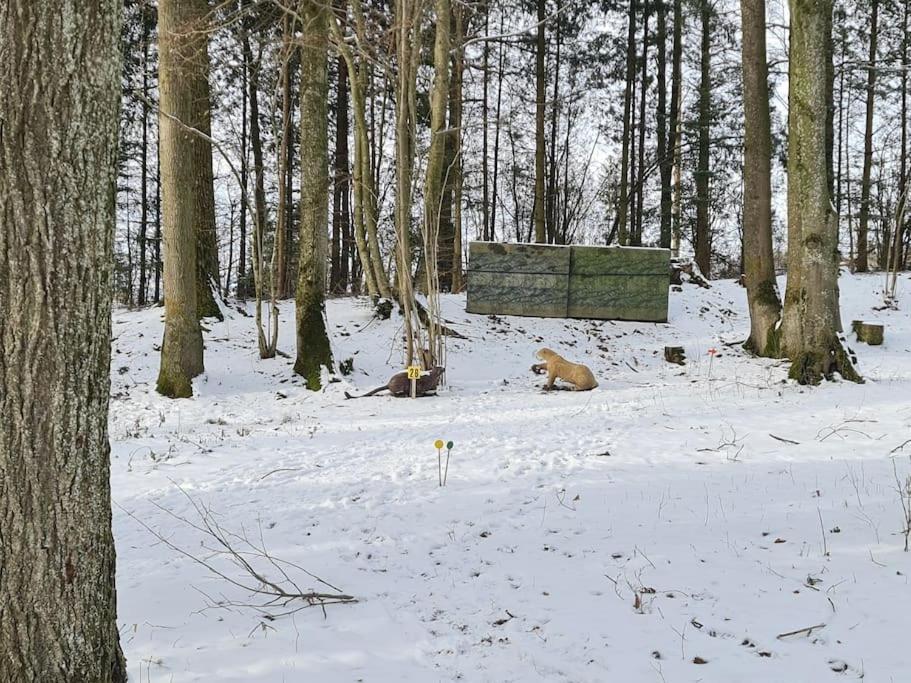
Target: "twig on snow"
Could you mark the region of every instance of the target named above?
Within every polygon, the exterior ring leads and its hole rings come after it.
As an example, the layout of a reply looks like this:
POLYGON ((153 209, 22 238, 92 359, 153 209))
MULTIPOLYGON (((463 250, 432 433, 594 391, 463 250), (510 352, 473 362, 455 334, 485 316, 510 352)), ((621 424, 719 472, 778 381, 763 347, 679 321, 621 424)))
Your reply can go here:
POLYGON ((803 628, 788 632, 782 633, 776 636, 777 639, 781 639, 792 636, 805 634, 806 635, 810 635, 814 630, 823 629, 826 625, 824 622, 819 624, 803 628))

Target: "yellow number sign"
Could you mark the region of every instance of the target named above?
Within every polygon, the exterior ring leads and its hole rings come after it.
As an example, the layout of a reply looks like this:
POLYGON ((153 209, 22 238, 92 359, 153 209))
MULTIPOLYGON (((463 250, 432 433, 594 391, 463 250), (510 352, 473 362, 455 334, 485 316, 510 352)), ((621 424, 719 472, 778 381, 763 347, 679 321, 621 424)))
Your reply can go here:
POLYGON ((418 366, 408 366, 407 371, 407 375, 408 379, 413 380, 419 379, 421 376, 421 368, 418 366))

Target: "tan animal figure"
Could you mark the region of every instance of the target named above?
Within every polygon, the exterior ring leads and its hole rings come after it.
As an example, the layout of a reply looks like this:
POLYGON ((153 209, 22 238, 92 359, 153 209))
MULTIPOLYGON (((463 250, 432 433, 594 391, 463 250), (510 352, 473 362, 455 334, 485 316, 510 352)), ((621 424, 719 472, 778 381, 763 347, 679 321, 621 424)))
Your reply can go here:
POLYGON ((533 365, 531 369, 537 374, 547 373, 548 379, 543 388, 547 391, 553 389, 555 380, 560 379, 573 385, 573 391, 585 391, 593 389, 598 386, 598 382, 588 367, 568 361, 553 351, 547 348, 542 348, 536 353, 536 357, 544 362, 533 365))

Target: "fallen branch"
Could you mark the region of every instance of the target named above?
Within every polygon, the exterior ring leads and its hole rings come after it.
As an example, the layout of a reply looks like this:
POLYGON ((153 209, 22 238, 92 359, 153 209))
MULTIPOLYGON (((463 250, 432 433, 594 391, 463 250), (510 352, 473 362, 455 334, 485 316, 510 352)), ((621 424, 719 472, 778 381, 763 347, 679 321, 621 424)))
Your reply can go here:
POLYGON ((794 445, 799 445, 799 442, 785 438, 781 437, 775 435, 770 433, 769 436, 778 441, 789 444, 794 445))
POLYGON ((217 601, 209 599, 211 607, 252 609, 271 620, 290 615, 307 608, 317 606, 324 610, 327 605, 357 602, 357 599, 296 564, 273 556, 266 548, 261 529, 259 542, 251 541, 245 532, 237 533, 224 529, 211 510, 190 496, 182 487, 175 485, 190 503, 199 517, 198 523, 185 518, 154 502, 158 509, 215 541, 215 547, 201 545, 211 554, 204 559, 177 545, 132 512, 119 505, 117 506, 164 545, 202 567, 215 576, 248 594, 248 598, 243 601, 226 598, 217 601), (291 575, 292 569, 302 573, 335 592, 322 592, 302 589, 291 575), (226 560, 227 567, 215 565, 214 558, 226 560), (277 572, 279 578, 273 578, 266 570, 270 567, 273 574, 277 572))
POLYGON ((780 634, 776 636, 777 639, 781 639, 792 636, 804 634, 809 635, 815 630, 820 629, 825 627, 826 625, 824 622, 819 624, 815 625, 780 634))

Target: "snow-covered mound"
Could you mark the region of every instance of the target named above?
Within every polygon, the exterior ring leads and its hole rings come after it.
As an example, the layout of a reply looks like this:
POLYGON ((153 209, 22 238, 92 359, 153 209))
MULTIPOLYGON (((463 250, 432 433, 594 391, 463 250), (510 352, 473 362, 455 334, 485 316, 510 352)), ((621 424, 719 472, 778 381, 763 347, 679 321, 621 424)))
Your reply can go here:
MULTIPOLYGON (((619 681, 813 682, 865 676, 870 681, 906 680, 911 654, 901 645, 911 607, 911 554, 904 553, 904 521, 897 481, 911 474, 911 281, 903 277, 903 310, 876 312, 882 278, 844 276, 841 282, 843 318, 884 322, 885 345, 871 348, 848 337, 866 384, 833 383, 810 389, 787 382, 785 362, 751 359, 739 347, 748 329, 744 289, 729 281, 672 293, 668 324, 474 316, 464 312, 464 296, 444 297, 444 315, 467 339, 448 341, 447 383, 437 398, 344 400, 344 393, 371 390, 401 368, 400 318, 376 321, 366 300, 331 300, 327 312, 336 361, 353 358, 354 373, 314 394, 291 374, 291 359, 259 360, 252 319, 232 310, 223 323, 206 324, 206 374, 196 381, 194 399, 170 401, 154 393, 162 310, 115 311, 112 371, 112 472, 122 640, 135 681, 619 681), (543 379, 528 371, 541 345, 590 366, 601 385, 588 393, 540 391, 543 379), (264 578, 294 592, 343 590, 358 602, 299 610, 300 600, 269 601, 262 583, 243 571, 202 524, 206 523, 264 578), (446 488, 439 488, 437 438, 454 441, 446 488), (664 362, 664 345, 685 346, 688 362, 682 367, 664 362)), ((280 349, 293 354, 293 305, 282 306, 280 349)))

